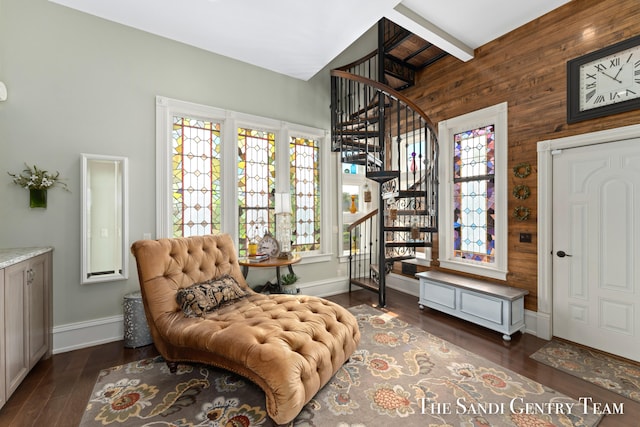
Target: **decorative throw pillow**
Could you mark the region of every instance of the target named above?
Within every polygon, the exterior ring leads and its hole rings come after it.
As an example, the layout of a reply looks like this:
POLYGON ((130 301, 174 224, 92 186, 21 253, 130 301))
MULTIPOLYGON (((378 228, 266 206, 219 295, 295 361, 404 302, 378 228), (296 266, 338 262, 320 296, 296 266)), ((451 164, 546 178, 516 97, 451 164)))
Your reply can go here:
POLYGON ((206 314, 224 305, 249 295, 240 286, 234 278, 228 275, 226 275, 208 281, 196 284, 186 288, 180 289, 177 293, 177 301, 183 312, 186 317, 202 317, 206 314))

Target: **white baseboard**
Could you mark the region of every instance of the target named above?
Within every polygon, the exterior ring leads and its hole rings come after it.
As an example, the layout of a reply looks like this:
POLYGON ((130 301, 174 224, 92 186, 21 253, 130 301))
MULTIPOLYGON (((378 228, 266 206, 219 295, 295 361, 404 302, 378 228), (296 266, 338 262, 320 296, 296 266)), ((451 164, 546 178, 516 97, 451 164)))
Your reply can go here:
POLYGON ((551 340, 552 336, 552 328, 551 315, 547 313, 536 312, 537 328, 537 337, 547 340, 551 340))
MULTIPOLYGON (((394 273, 390 273, 390 274, 386 276, 386 281, 385 283, 387 287, 419 298, 419 280, 394 273)), ((416 299, 416 305, 419 303, 416 299)))
MULTIPOLYGON (((57 326, 53 328, 53 354, 62 353, 83 348, 99 345, 124 339, 124 315, 118 315, 109 317, 57 326)), ((322 297, 339 294, 348 291, 348 282, 346 277, 337 277, 327 280, 304 283, 300 284, 301 293, 308 295, 313 295, 322 297)))
POLYGON ((336 277, 329 279, 320 281, 301 283, 299 286, 301 294, 323 297, 340 294, 348 291, 348 277, 336 277))
POLYGON ((118 315, 109 317, 80 322, 53 327, 53 354, 61 353, 102 344, 124 339, 124 315, 118 315))

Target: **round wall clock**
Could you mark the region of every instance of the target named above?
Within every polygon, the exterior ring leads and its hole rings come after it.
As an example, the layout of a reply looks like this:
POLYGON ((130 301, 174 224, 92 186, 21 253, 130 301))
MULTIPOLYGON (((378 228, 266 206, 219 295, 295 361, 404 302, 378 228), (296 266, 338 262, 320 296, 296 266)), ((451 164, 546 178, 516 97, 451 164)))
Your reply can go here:
POLYGON ((567 122, 571 123, 640 108, 640 35, 567 62, 567 105, 568 109, 567 122))
POLYGON ((258 253, 266 254, 272 257, 276 257, 280 254, 280 249, 278 241, 272 236, 272 234, 267 232, 264 236, 260 241, 258 245, 258 253))

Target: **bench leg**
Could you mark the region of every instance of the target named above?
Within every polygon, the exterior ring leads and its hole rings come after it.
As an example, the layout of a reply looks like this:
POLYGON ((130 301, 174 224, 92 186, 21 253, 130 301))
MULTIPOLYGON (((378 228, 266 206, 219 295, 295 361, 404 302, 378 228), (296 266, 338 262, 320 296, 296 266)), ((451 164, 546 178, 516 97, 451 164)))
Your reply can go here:
POLYGON ((178 363, 176 362, 171 362, 167 361, 166 363, 169 369, 170 373, 176 373, 177 371, 178 363))
POLYGON ((504 334, 502 338, 503 338, 503 340, 507 341, 511 341, 511 339, 512 339, 510 335, 504 334))

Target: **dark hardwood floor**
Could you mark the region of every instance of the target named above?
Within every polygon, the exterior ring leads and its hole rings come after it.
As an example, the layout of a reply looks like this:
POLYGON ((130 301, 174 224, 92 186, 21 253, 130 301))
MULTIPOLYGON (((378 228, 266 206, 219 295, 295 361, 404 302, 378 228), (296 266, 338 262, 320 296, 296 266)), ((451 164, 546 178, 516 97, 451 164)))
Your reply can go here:
MULTIPOLYGON (((640 404, 537 362, 528 357, 547 342, 528 334, 515 334, 511 342, 503 341, 500 334, 430 309, 419 310, 416 297, 389 290, 385 310, 395 313, 402 319, 448 341, 574 398, 591 397, 598 402, 618 405, 623 404, 624 415, 606 415, 599 426, 606 427, 635 427, 640 425, 640 404)), ((47 360, 40 361, 0 411, 0 426, 45 426, 49 427, 78 426, 99 371, 105 368, 157 355, 157 351, 152 345, 136 349, 125 349, 122 341, 55 355, 47 360)), ((345 306, 364 304, 375 305, 378 297, 373 293, 362 289, 348 294, 343 294, 327 298, 345 306)))

